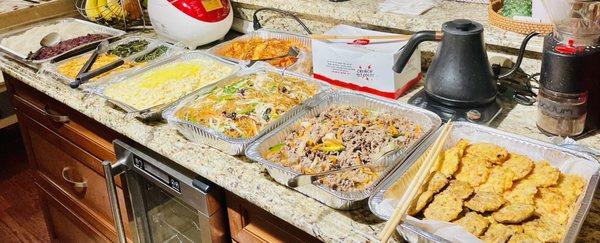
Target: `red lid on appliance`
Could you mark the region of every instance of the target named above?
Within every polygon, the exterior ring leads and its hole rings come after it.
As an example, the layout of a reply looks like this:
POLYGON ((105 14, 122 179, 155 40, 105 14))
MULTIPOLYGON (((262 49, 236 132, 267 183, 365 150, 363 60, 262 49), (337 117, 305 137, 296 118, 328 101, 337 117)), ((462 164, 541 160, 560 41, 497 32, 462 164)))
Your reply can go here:
POLYGON ((581 46, 580 47, 576 47, 574 44, 574 40, 572 39, 568 39, 568 43, 566 45, 564 44, 559 44, 555 47, 555 51, 559 53, 566 54, 574 55, 578 53, 579 52, 580 53, 585 51, 585 47, 581 46))
POLYGON ((231 6, 229 0, 173 0, 169 1, 172 5, 187 15, 201 21, 206 22, 218 22, 226 18, 229 14, 231 6))

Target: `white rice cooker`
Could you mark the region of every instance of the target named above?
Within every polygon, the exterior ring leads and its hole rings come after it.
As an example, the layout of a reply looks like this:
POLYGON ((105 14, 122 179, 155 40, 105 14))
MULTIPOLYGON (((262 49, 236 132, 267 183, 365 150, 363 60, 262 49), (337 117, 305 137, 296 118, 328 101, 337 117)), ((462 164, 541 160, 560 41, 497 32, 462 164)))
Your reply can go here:
POLYGON ((150 0, 148 3, 148 13, 154 29, 161 37, 175 43, 179 43, 191 49, 195 49, 198 46, 209 43, 224 37, 231 27, 233 20, 233 11, 229 0, 150 0))

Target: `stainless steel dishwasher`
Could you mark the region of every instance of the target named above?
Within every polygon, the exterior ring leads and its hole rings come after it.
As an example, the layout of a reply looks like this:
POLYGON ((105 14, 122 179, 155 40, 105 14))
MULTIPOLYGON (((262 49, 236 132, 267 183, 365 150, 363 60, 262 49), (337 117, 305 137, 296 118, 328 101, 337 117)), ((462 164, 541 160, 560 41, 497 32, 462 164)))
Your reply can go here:
POLYGON ((113 164, 109 161, 104 161, 103 166, 114 220, 120 242, 126 242, 124 223, 129 223, 134 242, 225 242, 229 240, 229 235, 223 202, 223 190, 206 180, 199 177, 190 171, 143 147, 130 145, 116 139, 113 143, 118 160, 113 164), (125 182, 126 206, 130 222, 124 222, 121 213, 121 207, 117 199, 115 184, 115 176, 121 176, 121 180, 125 182))

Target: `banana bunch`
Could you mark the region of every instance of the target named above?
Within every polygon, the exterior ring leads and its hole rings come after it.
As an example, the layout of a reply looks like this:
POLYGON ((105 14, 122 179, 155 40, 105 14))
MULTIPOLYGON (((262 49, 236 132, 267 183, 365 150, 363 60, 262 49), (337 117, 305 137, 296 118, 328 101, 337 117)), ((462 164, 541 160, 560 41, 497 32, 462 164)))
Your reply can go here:
POLYGON ((119 0, 86 0, 85 5, 85 12, 89 20, 96 21, 104 21, 109 22, 115 20, 122 20, 126 17, 128 13, 123 8, 119 0))

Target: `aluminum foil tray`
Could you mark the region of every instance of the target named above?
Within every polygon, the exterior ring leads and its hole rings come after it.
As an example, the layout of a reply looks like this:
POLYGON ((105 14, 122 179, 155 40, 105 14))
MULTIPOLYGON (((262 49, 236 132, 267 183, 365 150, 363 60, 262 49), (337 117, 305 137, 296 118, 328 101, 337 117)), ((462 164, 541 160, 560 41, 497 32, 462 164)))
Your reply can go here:
POLYGON ((230 45, 236 41, 246 40, 257 37, 265 39, 269 38, 273 38, 285 40, 293 40, 302 43, 306 49, 301 50, 298 56, 298 60, 292 65, 285 69, 290 71, 309 74, 312 74, 312 65, 311 42, 310 38, 304 35, 300 35, 292 33, 276 31, 272 30, 260 29, 249 33, 219 44, 209 49, 208 52, 212 54, 231 61, 246 65, 250 64, 248 60, 242 60, 223 56, 219 54, 220 50, 230 45))
MULTIPOLYGON (((487 127, 466 122, 454 122, 454 127, 444 147, 445 150, 455 144, 459 139, 463 138, 467 139, 471 142, 487 142, 496 144, 505 148, 511 152, 519 153, 527 156, 535 160, 546 160, 550 162, 569 161, 576 163, 583 161, 591 163, 599 163, 594 157, 587 153, 581 152, 514 134, 487 127)), ((391 213, 389 209, 385 209, 381 206, 384 199, 384 195, 387 190, 406 173, 434 141, 437 136, 430 136, 426 141, 419 146, 411 156, 407 159, 405 163, 383 181, 375 190, 372 196, 369 198, 368 205, 371 211, 378 217, 384 220, 388 220, 391 213)), ((578 233, 589 210, 600 176, 599 171, 591 172, 592 176, 588 180, 585 189, 578 201, 575 213, 571 220, 563 242, 575 242, 578 233)), ((397 227, 400 234, 406 239, 411 242, 449 242, 441 237, 424 230, 413 224, 404 222, 397 227)), ((439 129, 436 134, 439 134, 439 129)))
POLYGON ((288 180, 300 173, 289 168, 268 160, 261 155, 271 147, 281 142, 293 130, 293 125, 306 117, 312 117, 332 106, 347 105, 383 112, 400 114, 421 127, 423 132, 422 137, 409 146, 393 153, 383 162, 386 166, 380 178, 364 190, 352 192, 340 192, 319 184, 313 184, 295 188, 294 189, 321 202, 326 205, 336 209, 347 210, 354 209, 362 206, 365 201, 371 194, 374 188, 385 176, 396 168, 418 145, 441 125, 441 119, 433 113, 418 107, 389 100, 383 100, 369 95, 348 91, 335 91, 326 93, 310 103, 309 107, 273 131, 251 144, 246 151, 247 157, 264 165, 272 177, 281 184, 286 185, 288 180))
MULTIPOLYGON (((221 81, 216 84, 212 87, 206 87, 195 93, 181 100, 164 111, 163 117, 171 124, 177 127, 179 132, 190 141, 203 143, 218 149, 230 155, 241 155, 250 143, 267 133, 271 131, 298 113, 305 109, 304 105, 300 104, 284 114, 277 120, 264 127, 257 135, 251 138, 232 138, 214 130, 204 126, 177 118, 175 114, 180 108, 192 102, 208 93, 216 87, 224 87, 235 81, 240 77, 259 72, 272 72, 283 73, 281 75, 299 78, 318 85, 320 88, 315 96, 316 98, 331 87, 327 84, 305 75, 291 72, 286 72, 268 65, 259 65, 254 67, 244 69, 235 75, 221 81)), ((304 103, 311 102, 315 97, 307 99, 304 103)))
MULTIPOLYGON (((109 50, 121 44, 123 44, 137 40, 145 40, 149 42, 149 44, 146 49, 137 53, 122 58, 126 61, 133 61, 137 58, 146 54, 152 51, 159 46, 165 46, 169 49, 159 57, 146 63, 120 72, 112 73, 111 74, 96 80, 86 82, 80 85, 78 89, 86 89, 100 84, 112 79, 117 79, 121 76, 126 75, 145 66, 151 65, 178 54, 182 52, 182 49, 175 47, 171 44, 160 40, 150 38, 130 36, 132 37, 127 37, 114 42, 109 45, 109 50)), ((58 70, 59 67, 65 63, 82 56, 90 55, 95 50, 92 50, 85 53, 54 63, 49 63, 42 67, 42 71, 54 76, 62 82, 67 85, 75 80, 62 74, 58 70)))
POLYGON ((68 17, 70 18, 61 18, 45 21, 30 25, 7 32, 0 35, 0 42, 5 38, 23 33, 28 30, 34 27, 53 24, 69 22, 78 22, 83 24, 88 25, 98 33, 102 33, 112 35, 110 37, 85 44, 53 57, 45 59, 39 60, 27 60, 27 55, 24 56, 9 48, 0 44, 0 51, 1 51, 14 59, 27 65, 38 69, 41 65, 43 63, 81 49, 87 46, 94 45, 104 40, 117 38, 125 34, 125 31, 119 30, 109 27, 97 24, 87 21, 68 17))
POLYGON ((149 121, 160 120, 162 112, 170 105, 179 101, 189 95, 203 89, 212 89, 220 80, 218 80, 186 95, 175 101, 161 104, 153 107, 141 110, 134 108, 127 104, 111 98, 105 95, 105 89, 112 84, 122 82, 141 74, 152 70, 164 65, 169 65, 171 62, 195 59, 212 59, 234 67, 233 71, 230 75, 225 77, 221 80, 225 79, 238 72, 241 68, 240 66, 230 62, 201 51, 194 51, 190 52, 185 52, 162 60, 135 70, 119 77, 86 89, 85 91, 98 95, 106 99, 109 104, 117 107, 125 111, 130 115, 144 121, 149 121))

